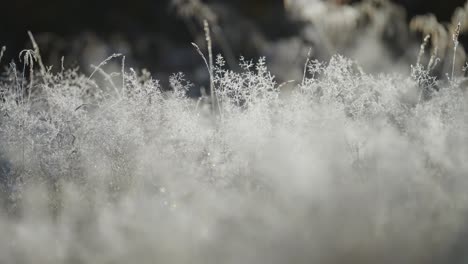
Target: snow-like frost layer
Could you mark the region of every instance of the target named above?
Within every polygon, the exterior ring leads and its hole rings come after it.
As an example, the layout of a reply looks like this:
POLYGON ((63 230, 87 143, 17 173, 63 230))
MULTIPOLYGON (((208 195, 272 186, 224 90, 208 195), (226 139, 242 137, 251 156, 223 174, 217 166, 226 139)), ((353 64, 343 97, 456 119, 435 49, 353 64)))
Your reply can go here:
POLYGON ((209 98, 191 99, 185 97, 185 90, 192 86, 178 73, 171 80, 172 92, 163 92, 158 83, 145 74, 126 73, 123 86, 115 76, 113 81, 99 85, 74 71, 36 76, 31 84, 12 69, 4 74, 0 88, 0 117, 1 183, 4 205, 0 220, 0 263, 436 263, 459 260, 464 252, 468 203, 467 199, 468 151, 466 107, 465 96, 456 81, 446 84, 428 83, 423 71, 414 73, 412 78, 395 75, 370 76, 364 73, 353 62, 336 55, 329 63, 309 62, 304 80, 291 84, 276 84, 262 59, 257 64, 242 60, 243 73, 235 73, 224 69, 221 57, 213 74, 218 103, 211 107, 209 98), (287 86, 293 86, 289 92, 283 92, 287 86))

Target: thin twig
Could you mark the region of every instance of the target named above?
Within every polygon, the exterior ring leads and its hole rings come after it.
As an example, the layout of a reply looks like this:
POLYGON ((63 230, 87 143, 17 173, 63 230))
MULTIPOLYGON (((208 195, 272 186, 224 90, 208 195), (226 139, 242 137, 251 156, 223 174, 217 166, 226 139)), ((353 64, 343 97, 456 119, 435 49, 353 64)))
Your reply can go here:
POLYGON ((121 97, 121 95, 118 88, 115 84, 112 79, 113 76, 109 75, 111 74, 108 74, 102 69, 97 66, 91 65, 91 67, 95 69, 95 72, 99 72, 104 78, 104 80, 108 81, 111 85, 112 87, 119 97, 120 99, 121 97))
POLYGON ((36 58, 37 58, 38 63, 40 67, 41 74, 44 76, 46 75, 46 69, 44 65, 43 66, 42 58, 41 58, 39 46, 37 44, 31 31, 28 31, 28 34, 30 38, 31 42, 32 43, 36 58))
MULTIPOLYGON (((27 66, 29 66, 30 74, 29 86, 28 97, 28 102, 30 101, 31 93, 33 88, 34 76, 34 60, 37 59, 34 55, 34 51, 30 50, 24 50, 20 52, 20 63, 23 56, 24 64, 24 68, 27 66)), ((24 75, 24 70, 23 73, 24 75)))
POLYGON ((123 56, 122 61, 122 67, 121 71, 122 77, 122 92, 125 93, 125 56, 123 56))
POLYGON ((111 59, 116 58, 122 56, 122 54, 117 53, 117 54, 115 53, 113 54, 103 61, 97 66, 96 65, 94 70, 88 78, 88 81, 92 80, 91 79, 98 70, 99 69, 103 66, 107 64, 111 59))
POLYGON ((437 66, 440 61, 440 58, 437 57, 438 51, 438 46, 434 47, 433 52, 429 61, 428 66, 428 70, 430 71, 434 70, 436 66, 437 66))
POLYGON ((461 23, 459 22, 457 26, 453 35, 454 51, 453 55, 452 68, 452 73, 451 78, 452 82, 454 78, 455 64, 456 58, 456 54, 457 48, 459 44, 459 40, 458 40, 460 32, 461 27, 461 23))
POLYGON ((312 48, 309 48, 307 55, 307 57, 304 67, 303 75, 302 84, 303 86, 305 83, 306 75, 307 71, 307 67, 309 63, 310 59, 310 55, 312 50, 312 48))
POLYGON ((0 51, 0 63, 4 55, 5 50, 6 52, 6 47, 4 46, 3 45, 0 51))
POLYGON ((212 43, 209 24, 207 20, 204 20, 204 28, 207 45, 208 51, 208 58, 210 79, 210 86, 211 100, 213 109, 214 111, 216 101, 215 98, 216 96, 214 87, 213 72, 213 62, 212 43))
POLYGON ((420 49, 417 60, 417 65, 420 65, 421 59, 424 54, 425 50, 426 47, 430 39, 430 35, 426 35, 420 47, 420 49))
POLYGON ((62 75, 65 69, 64 66, 64 56, 62 56, 61 59, 61 73, 62 75))

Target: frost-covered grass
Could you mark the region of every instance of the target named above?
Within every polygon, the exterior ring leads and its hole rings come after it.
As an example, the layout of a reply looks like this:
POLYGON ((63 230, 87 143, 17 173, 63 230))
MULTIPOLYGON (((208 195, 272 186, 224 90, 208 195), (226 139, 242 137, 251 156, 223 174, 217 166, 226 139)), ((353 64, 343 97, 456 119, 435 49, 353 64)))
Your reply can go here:
POLYGON ((164 89, 146 73, 138 74, 130 69, 123 69, 124 76, 110 73, 106 82, 99 83, 75 70, 54 73, 11 65, 2 75, 0 87, 0 126, 1 184, 4 204, 0 217, 0 263, 434 263, 454 259, 466 245, 467 218, 468 152, 466 99, 459 80, 440 82, 431 78, 421 67, 414 67, 413 76, 387 75, 371 76, 361 71, 356 63, 337 55, 327 63, 308 61, 304 79, 293 83, 277 84, 261 59, 257 63, 241 60, 242 73, 227 71, 220 56, 213 71, 213 83, 216 93, 215 104, 207 97, 192 99, 185 96, 186 90, 193 86, 180 73, 172 76, 170 91, 164 89))

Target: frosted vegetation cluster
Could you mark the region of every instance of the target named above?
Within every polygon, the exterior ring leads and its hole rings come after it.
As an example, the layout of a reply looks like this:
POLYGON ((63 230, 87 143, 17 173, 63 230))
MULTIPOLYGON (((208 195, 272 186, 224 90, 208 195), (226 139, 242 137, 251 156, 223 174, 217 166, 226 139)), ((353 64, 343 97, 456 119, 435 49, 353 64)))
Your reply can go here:
POLYGON ((307 60, 302 80, 280 83, 269 72, 264 58, 254 62, 241 58, 241 72, 233 72, 225 67, 223 58, 219 55, 211 70, 213 94, 207 92, 199 99, 187 98, 186 90, 196 87, 180 73, 172 75, 169 87, 163 87, 146 72, 137 72, 124 66, 120 73, 106 73, 98 66, 92 76, 83 76, 78 70, 64 69, 54 72, 42 65, 35 51, 23 52, 21 66, 12 63, 3 71, 0 81, 0 182, 3 203, 0 216, 0 263, 433 263, 460 258, 466 245, 467 220, 468 152, 466 99, 461 78, 437 81, 423 65, 417 64, 407 76, 393 74, 371 75, 365 73, 353 61, 337 55, 327 62, 307 60))

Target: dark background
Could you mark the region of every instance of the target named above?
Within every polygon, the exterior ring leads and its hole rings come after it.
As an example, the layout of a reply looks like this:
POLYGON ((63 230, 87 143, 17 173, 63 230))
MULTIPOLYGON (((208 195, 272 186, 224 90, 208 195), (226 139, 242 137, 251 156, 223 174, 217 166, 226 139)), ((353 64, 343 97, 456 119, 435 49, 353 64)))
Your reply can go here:
MULTIPOLYGON (((30 44, 27 35, 28 29, 34 33, 45 55, 46 64, 52 64, 65 55, 69 63, 82 63, 79 58, 84 48, 94 42, 111 43, 110 49, 133 53, 129 57, 130 63, 157 71, 163 67, 170 71, 184 71, 184 64, 178 58, 168 60, 165 56, 170 53, 185 55, 184 50, 195 38, 171 5, 169 0, 14 0, 1 3, 0 24, 0 45, 8 46, 4 60, 16 59, 19 52, 30 44)), ((253 24, 269 40, 275 40, 294 33, 294 24, 290 22, 283 9, 283 0, 233 0, 229 1, 211 0, 206 2, 225 7, 227 13, 233 13, 253 24)), ((406 8, 409 19, 417 14, 434 13, 441 20, 449 20, 455 7, 464 5, 465 0, 393 0, 406 8)), ((255 56, 256 51, 232 45, 236 56, 240 55, 255 56)), ((328 0, 344 3, 354 2, 346 0, 328 0)), ((188 61, 196 58, 186 55, 188 61)))

